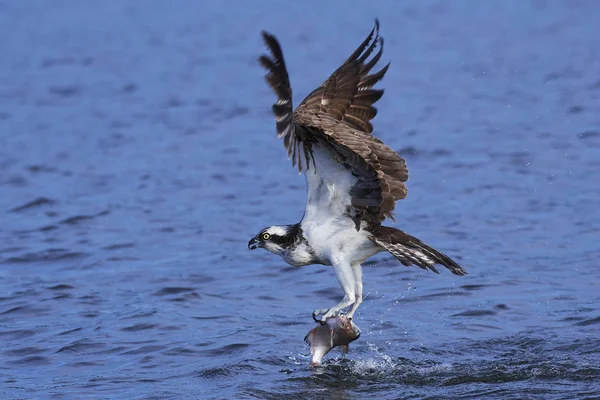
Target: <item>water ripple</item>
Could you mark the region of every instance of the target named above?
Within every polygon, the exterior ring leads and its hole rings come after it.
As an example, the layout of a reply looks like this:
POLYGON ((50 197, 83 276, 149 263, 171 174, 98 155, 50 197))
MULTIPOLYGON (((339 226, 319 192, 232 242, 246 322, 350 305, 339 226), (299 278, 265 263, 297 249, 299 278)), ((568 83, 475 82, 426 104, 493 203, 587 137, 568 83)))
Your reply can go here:
POLYGON ((3 398, 153 398, 158 399, 289 398, 390 399, 497 398, 600 399, 600 310, 598 257, 600 178, 598 101, 600 53, 596 2, 470 2, 468 8, 448 1, 371 2, 367 14, 363 3, 352 0, 344 8, 325 2, 316 7, 300 2, 221 2, 158 2, 146 8, 134 0, 92 3, 57 0, 50 2, 0 2, 0 24, 11 36, 0 42, 0 214, 0 345, 3 398), (367 33, 374 16, 379 16, 386 41, 382 61, 394 61, 381 85, 386 95, 379 101, 374 133, 406 159, 410 171, 409 196, 397 204, 395 221, 387 221, 458 260, 470 274, 459 278, 442 269, 439 275, 400 265, 390 256, 378 255, 363 264, 365 298, 354 319, 363 332, 346 357, 333 350, 320 368, 309 368, 310 354, 302 339, 315 325, 310 312, 338 303, 343 295, 331 266, 292 267, 264 251, 247 251, 248 240, 264 226, 296 222, 302 215, 306 196, 305 181, 288 163, 275 134, 271 93, 255 58, 265 50, 259 35, 261 28, 279 35, 298 100, 315 88, 367 33))

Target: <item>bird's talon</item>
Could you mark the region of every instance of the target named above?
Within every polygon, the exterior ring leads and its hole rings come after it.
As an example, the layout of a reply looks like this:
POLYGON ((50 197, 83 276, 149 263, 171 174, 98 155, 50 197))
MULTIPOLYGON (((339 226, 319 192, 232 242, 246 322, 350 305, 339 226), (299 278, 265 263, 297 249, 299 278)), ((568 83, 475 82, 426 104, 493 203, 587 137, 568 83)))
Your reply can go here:
POLYGON ((329 311, 326 309, 317 309, 313 311, 312 316, 314 321, 323 325, 325 324, 326 318, 324 318, 324 315, 329 311), (320 315, 323 317, 319 318, 318 318, 316 317, 320 315))
MULTIPOLYGON (((325 325, 327 319, 332 318, 338 317, 347 314, 342 310, 321 309, 317 309, 313 311, 312 316, 314 321, 320 323, 321 325, 325 325), (320 316, 320 318, 316 317, 320 316)), ((348 319, 353 319, 350 317, 348 317, 348 319)))

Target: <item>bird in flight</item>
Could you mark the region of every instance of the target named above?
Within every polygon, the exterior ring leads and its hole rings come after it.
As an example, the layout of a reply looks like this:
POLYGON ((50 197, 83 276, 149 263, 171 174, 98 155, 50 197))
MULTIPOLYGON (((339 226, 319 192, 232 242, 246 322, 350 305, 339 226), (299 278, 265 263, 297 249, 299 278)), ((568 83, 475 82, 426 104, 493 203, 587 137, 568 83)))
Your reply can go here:
POLYGON ((415 265, 438 273, 435 265, 442 265, 458 276, 467 272, 449 257, 403 231, 381 224, 387 218, 392 218, 395 202, 406 197, 408 172, 404 159, 373 135, 372 120, 378 111, 372 106, 383 96, 383 90, 372 87, 385 76, 389 63, 377 72, 371 72, 382 56, 383 38, 379 36, 379 23, 376 19, 375 26, 368 36, 350 56, 324 83, 305 98, 294 111, 292 105, 292 91, 281 47, 275 36, 263 31, 262 36, 271 54, 261 56, 258 61, 267 70, 266 81, 278 97, 272 108, 276 118, 277 137, 281 138, 294 166, 305 173, 307 185, 307 201, 302 221, 291 225, 275 225, 262 229, 248 244, 249 249, 263 248, 282 257, 288 264, 298 267, 313 264, 332 266, 345 295, 338 305, 313 311, 313 318, 322 323, 352 305, 346 316, 352 318, 363 299, 362 262, 379 252, 389 252, 405 266, 415 265))

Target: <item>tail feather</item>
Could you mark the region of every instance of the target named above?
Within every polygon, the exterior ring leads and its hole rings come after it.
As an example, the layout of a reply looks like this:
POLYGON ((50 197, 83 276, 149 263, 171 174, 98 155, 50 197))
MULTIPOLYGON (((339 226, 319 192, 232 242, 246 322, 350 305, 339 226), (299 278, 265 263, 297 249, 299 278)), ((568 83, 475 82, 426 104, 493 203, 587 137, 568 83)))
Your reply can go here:
POLYGON ((373 233, 372 241, 390 253, 401 262, 404 266, 416 265, 423 269, 428 269, 436 273, 440 273, 434 266, 438 264, 443 266, 450 270, 454 275, 465 275, 468 273, 452 259, 416 238, 397 229, 383 226, 373 233))

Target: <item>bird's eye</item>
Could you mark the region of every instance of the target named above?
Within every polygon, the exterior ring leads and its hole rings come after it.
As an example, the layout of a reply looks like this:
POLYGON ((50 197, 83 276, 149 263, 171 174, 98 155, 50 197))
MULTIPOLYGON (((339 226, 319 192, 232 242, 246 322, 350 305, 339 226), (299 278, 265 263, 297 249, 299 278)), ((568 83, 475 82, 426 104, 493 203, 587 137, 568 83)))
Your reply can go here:
POLYGON ((262 237, 264 240, 268 240, 269 239, 271 235, 267 233, 264 233, 262 236, 262 237))

